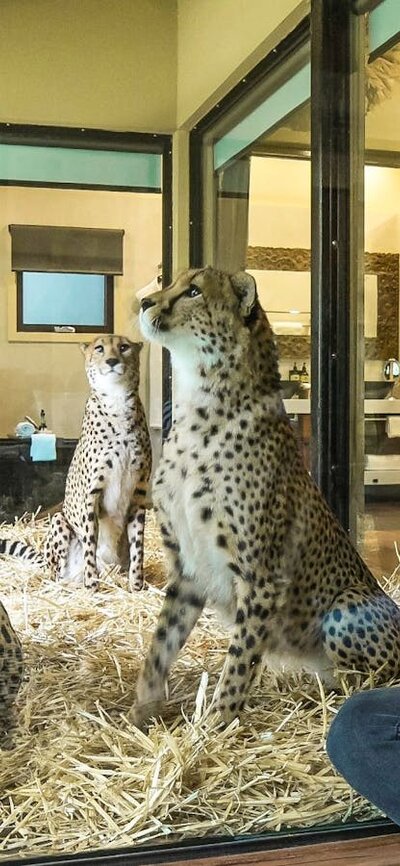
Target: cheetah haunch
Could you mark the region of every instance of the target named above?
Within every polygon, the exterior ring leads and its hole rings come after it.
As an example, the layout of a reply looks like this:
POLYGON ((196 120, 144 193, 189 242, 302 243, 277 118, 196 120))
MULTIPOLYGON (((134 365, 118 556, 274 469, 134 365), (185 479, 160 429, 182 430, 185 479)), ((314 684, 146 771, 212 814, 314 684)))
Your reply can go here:
POLYGON ((230 721, 242 708, 263 653, 298 668, 318 672, 329 682, 336 666, 362 670, 382 668, 387 677, 400 672, 400 610, 381 589, 323 499, 304 466, 282 401, 276 346, 269 322, 259 303, 254 279, 244 272, 232 276, 207 268, 185 272, 169 289, 144 299, 140 315, 142 334, 169 349, 177 379, 175 417, 155 479, 153 497, 172 574, 157 627, 137 687, 137 701, 130 717, 139 726, 158 711, 170 667, 194 626, 205 604, 231 614, 234 625, 230 646, 214 699, 225 720, 230 721))
POLYGON ((95 588, 98 584, 98 570, 101 565, 129 564, 129 586, 136 591, 143 586, 143 538, 148 484, 151 471, 151 446, 143 407, 139 397, 139 355, 142 343, 133 343, 122 335, 99 336, 90 344, 82 344, 86 371, 91 390, 84 412, 81 435, 68 471, 62 511, 54 513, 44 548, 44 561, 34 550, 19 542, 0 540, 0 553, 12 553, 53 568, 57 576, 62 578, 83 572, 85 586, 95 588))

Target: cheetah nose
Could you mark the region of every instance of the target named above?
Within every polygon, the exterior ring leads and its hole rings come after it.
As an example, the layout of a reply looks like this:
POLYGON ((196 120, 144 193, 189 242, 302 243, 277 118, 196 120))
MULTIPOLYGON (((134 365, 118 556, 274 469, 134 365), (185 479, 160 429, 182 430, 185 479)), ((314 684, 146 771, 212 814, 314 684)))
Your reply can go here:
POLYGON ((141 308, 143 312, 152 306, 156 304, 155 303, 152 299, 148 298, 146 298, 142 300, 141 304, 141 308))
POLYGON ((118 359, 114 358, 108 358, 106 361, 107 364, 112 368, 113 368, 119 363, 118 359))

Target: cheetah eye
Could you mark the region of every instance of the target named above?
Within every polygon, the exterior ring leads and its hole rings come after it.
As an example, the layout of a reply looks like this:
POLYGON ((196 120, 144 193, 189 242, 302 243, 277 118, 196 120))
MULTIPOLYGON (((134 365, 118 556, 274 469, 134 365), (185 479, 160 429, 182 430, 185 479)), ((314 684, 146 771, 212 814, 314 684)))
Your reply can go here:
POLYGON ((184 295, 188 297, 193 298, 198 296, 202 293, 201 292, 200 288, 194 284, 190 284, 189 288, 184 292, 184 295))
POLYGON ((124 344, 126 343, 122 344, 121 344, 119 348, 121 353, 126 353, 130 348, 129 344, 124 344))
POLYGON ((104 347, 101 345, 95 347, 95 351, 99 354, 104 354, 104 347))

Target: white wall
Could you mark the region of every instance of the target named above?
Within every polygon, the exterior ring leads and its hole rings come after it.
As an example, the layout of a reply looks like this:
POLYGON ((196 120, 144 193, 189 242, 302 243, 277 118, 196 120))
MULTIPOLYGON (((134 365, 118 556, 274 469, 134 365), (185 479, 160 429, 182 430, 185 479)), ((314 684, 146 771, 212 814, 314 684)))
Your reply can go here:
POLYGON ((249 225, 249 246, 258 246, 298 248, 310 249, 311 241, 310 184, 310 161, 274 158, 251 157, 250 186, 249 225))
POLYGON ((400 169, 373 166, 365 166, 365 222, 366 250, 372 252, 400 253, 400 225, 399 212, 400 190, 400 169))
POLYGON ((14 123, 96 127, 111 130, 124 130, 170 132, 176 127, 177 52, 176 0, 0 0, 0 75, 1 87, 0 120, 14 123))
MULTIPOLYGON (((311 248, 310 223, 311 165, 309 161, 275 158, 251 157, 249 228, 249 245, 311 248)), ((400 248, 400 169, 373 166, 365 166, 365 247, 367 251, 399 253, 400 248)))

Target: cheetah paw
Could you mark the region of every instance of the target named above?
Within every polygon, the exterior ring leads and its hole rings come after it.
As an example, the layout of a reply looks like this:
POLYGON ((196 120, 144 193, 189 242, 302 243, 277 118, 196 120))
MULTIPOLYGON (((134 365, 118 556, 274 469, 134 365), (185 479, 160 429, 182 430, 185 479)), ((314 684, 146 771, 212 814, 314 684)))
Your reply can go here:
POLYGON ((93 576, 84 578, 84 586, 85 588, 95 592, 99 590, 100 584, 99 577, 96 575, 93 576))
POLYGON ((148 730, 152 719, 159 717, 159 710, 160 704, 156 701, 143 704, 135 704, 127 714, 128 721, 140 730, 146 733, 148 730))
POLYGON ((129 577, 128 581, 130 590, 134 592, 141 591, 147 591, 148 587, 148 584, 144 582, 143 578, 139 578, 136 576, 132 577, 129 577))

